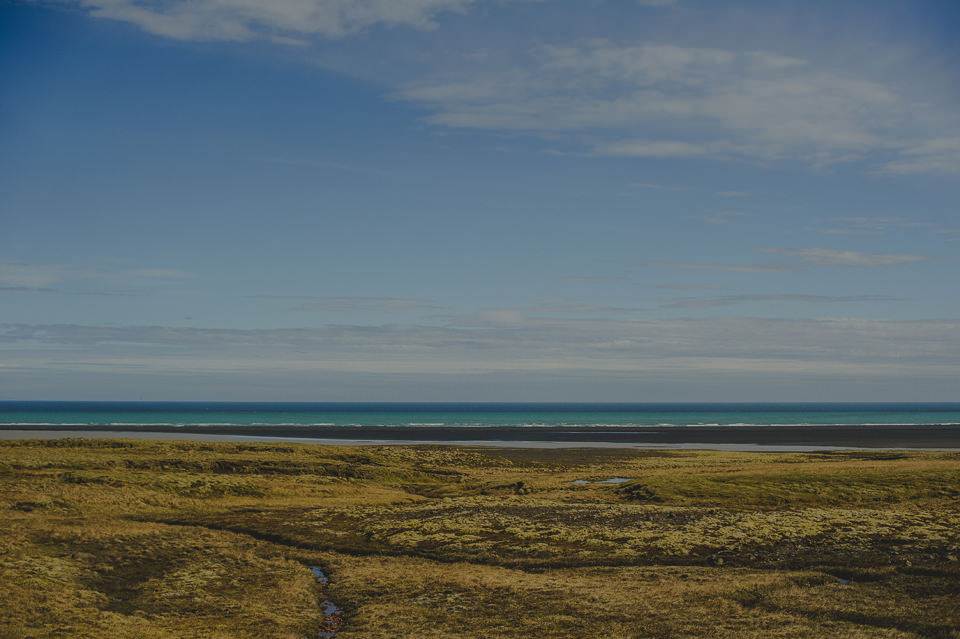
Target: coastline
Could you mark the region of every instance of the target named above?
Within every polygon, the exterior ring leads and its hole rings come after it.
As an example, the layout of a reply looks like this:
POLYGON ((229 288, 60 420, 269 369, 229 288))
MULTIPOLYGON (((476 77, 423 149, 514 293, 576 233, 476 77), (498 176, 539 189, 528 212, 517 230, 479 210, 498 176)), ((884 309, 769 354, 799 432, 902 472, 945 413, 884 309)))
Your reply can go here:
POLYGON ((794 452, 818 450, 863 449, 960 450, 960 424, 943 425, 767 426, 696 426, 678 428, 638 427, 615 429, 607 427, 559 429, 555 428, 534 429, 510 427, 340 427, 294 426, 272 427, 244 426, 99 426, 88 428, 56 425, 0 427, 0 439, 103 438, 238 442, 247 441, 353 446, 416 445, 432 445, 509 448, 616 448, 794 452))

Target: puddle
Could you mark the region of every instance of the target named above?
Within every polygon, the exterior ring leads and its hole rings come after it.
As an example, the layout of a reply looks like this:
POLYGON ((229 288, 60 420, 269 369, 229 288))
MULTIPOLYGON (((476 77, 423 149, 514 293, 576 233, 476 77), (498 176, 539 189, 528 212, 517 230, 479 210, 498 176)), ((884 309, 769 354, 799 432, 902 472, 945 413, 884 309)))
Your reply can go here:
MULTIPOLYGON (((343 621, 343 611, 332 601, 328 599, 324 599, 320 604, 320 608, 325 617, 317 633, 317 637, 328 638, 334 637, 341 628, 343 621)), ((324 587, 328 586, 330 581, 321 568, 316 566, 310 568, 311 573, 315 576, 317 583, 324 587)))
POLYGON ((615 477, 605 479, 592 481, 580 479, 572 481, 573 484, 578 485, 584 485, 592 483, 601 484, 618 484, 628 482, 633 480, 633 478, 615 477))
POLYGON ((852 582, 850 581, 852 580, 839 577, 837 579, 837 583, 841 585, 848 585, 852 582))
POLYGON ((321 568, 317 567, 311 567, 310 570, 314 575, 318 583, 322 586, 326 586, 330 583, 329 579, 325 574, 321 568))
POLYGON ((574 480, 572 483, 576 485, 582 485, 589 484, 590 482, 586 480, 574 480))

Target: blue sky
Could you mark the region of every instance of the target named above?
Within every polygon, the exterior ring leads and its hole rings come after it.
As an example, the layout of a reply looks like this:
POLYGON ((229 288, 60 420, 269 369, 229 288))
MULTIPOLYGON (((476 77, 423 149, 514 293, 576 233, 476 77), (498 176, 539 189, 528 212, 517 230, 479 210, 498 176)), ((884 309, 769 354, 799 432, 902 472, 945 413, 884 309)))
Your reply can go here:
POLYGON ((0 399, 174 399, 490 401, 785 401, 952 400, 960 390, 960 5, 951 1, 849 1, 277 0, 267 4, 241 0, 65 0, 0 4, 0 399))

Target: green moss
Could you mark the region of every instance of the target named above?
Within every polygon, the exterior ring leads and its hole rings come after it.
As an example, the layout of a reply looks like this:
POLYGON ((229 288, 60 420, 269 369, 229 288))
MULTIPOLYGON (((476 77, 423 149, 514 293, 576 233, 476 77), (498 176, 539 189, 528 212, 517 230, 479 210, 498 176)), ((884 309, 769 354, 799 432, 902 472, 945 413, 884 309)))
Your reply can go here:
POLYGON ((950 453, 871 452, 867 453, 763 454, 669 451, 484 450, 419 447, 338 448, 325 446, 90 440, 0 442, 0 578, 7 592, 0 604, 0 637, 310 637, 321 626, 320 599, 329 595, 347 611, 341 639, 384 637, 765 637, 774 634, 795 637, 952 637, 960 622, 955 593, 960 591, 960 456, 950 453), (307 567, 322 564, 334 582, 323 594, 307 567), (573 484, 573 480, 615 477, 635 478, 624 484, 573 484))

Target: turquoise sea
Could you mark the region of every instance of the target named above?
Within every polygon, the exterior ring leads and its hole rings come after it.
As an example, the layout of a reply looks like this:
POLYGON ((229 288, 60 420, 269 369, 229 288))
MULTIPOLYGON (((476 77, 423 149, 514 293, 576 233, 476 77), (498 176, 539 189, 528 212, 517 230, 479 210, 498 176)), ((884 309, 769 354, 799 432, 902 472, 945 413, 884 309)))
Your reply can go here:
POLYGON ((663 428, 712 425, 783 425, 960 424, 960 403, 639 403, 508 403, 251 403, 191 402, 14 402, 0 402, 0 428, 33 427, 44 425, 89 428, 100 426, 267 426, 386 426, 399 428, 420 426, 445 427, 486 426, 532 428, 656 426, 663 428))

